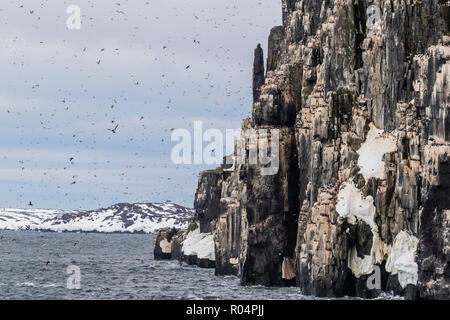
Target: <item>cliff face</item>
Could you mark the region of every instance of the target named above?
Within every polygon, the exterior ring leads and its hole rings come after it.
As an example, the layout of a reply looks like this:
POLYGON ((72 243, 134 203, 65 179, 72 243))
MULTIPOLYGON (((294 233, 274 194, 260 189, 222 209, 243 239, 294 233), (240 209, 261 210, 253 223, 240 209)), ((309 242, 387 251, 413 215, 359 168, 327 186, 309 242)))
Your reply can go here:
MULTIPOLYGON (((196 211, 204 219, 203 229, 214 233, 217 274, 235 274, 240 276, 242 284, 299 285, 306 294, 322 296, 356 295, 371 298, 383 291, 393 291, 411 298, 449 298, 450 197, 450 27, 450 10, 446 1, 432 0, 390 1, 384 0, 374 1, 374 7, 364 0, 282 0, 283 26, 275 27, 270 34, 267 70, 262 82, 261 48, 255 49, 254 100, 251 119, 243 120, 242 129, 255 129, 259 138, 279 139, 279 168, 274 175, 262 175, 263 165, 246 162, 235 165, 234 171, 224 174, 223 169, 202 175, 196 197, 196 211), (379 276, 381 283, 375 287, 368 285, 374 274, 379 276)), ((248 155, 255 148, 243 135, 240 140, 248 155)))
POLYGON ((192 218, 188 229, 167 228, 163 228, 155 230, 153 236, 153 244, 154 260, 177 260, 181 263, 183 262, 190 265, 196 265, 202 268, 215 268, 215 253, 213 235, 210 233, 206 233, 200 232, 199 222, 198 218, 192 218))

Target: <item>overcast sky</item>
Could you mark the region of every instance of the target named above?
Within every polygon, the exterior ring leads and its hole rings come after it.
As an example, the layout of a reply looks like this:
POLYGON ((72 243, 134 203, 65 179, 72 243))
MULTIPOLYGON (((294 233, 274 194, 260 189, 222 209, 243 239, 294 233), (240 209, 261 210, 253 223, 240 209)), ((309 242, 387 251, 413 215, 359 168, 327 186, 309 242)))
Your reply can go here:
POLYGON ((251 115, 251 78, 254 48, 260 42, 266 51, 270 28, 281 23, 281 0, 129 0, 62 1, 58 0, 3 0, 0 9, 0 207, 27 208, 30 200, 35 208, 92 209, 120 202, 160 202, 168 200, 192 207, 199 171, 216 166, 195 165, 179 167, 171 163, 170 154, 175 143, 170 141, 172 128, 192 129, 194 120, 203 120, 206 126, 223 130, 240 127, 240 120, 251 115), (71 4, 81 7, 82 19, 81 30, 68 30, 66 9, 71 4), (108 131, 118 125, 116 133, 108 131))

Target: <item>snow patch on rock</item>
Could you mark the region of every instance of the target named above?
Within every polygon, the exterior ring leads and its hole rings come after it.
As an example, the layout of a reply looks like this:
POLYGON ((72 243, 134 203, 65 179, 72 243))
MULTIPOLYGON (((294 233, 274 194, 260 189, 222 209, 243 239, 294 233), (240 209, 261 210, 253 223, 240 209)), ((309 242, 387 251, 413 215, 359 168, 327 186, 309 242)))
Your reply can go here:
POLYGON ((336 210, 340 216, 347 219, 348 223, 355 224, 357 218, 362 220, 368 224, 372 229, 376 229, 376 225, 374 221, 375 211, 375 207, 373 203, 373 198, 370 196, 364 198, 360 190, 351 182, 347 182, 342 189, 338 192, 338 201, 336 206, 336 210))
POLYGON ((398 279, 400 284, 404 289, 408 284, 417 285, 418 279, 418 266, 415 260, 415 250, 411 250, 401 256, 395 263, 395 267, 398 271, 398 279))
POLYGON ((0 230, 34 230, 62 232, 102 232, 106 233, 119 232, 138 233, 136 232, 151 233, 156 229, 168 227, 187 228, 188 220, 193 214, 194 210, 171 203, 142 203, 138 204, 117 204, 107 208, 89 211, 76 211, 33 209, 24 209, 0 208, 0 230))
POLYGON ((360 190, 351 182, 347 182, 338 194, 338 201, 336 206, 336 210, 339 215, 344 218, 351 224, 356 224, 357 219, 362 220, 370 226, 372 234, 373 235, 371 253, 363 258, 358 257, 356 247, 355 247, 349 252, 348 261, 348 266, 352 271, 354 275, 358 278, 363 275, 371 274, 374 270, 373 265, 382 262, 386 252, 390 252, 390 247, 383 242, 381 240, 378 233, 378 228, 374 220, 376 210, 371 196, 364 197, 360 190))
POLYGON ((384 130, 377 129, 373 123, 371 123, 369 132, 368 132, 366 140, 357 152, 359 155, 358 164, 361 173, 366 180, 373 177, 383 179, 385 178, 385 164, 383 160, 384 154, 397 150, 396 137, 392 134, 384 134, 384 130))
POLYGON ((187 256, 197 256, 198 259, 207 259, 215 262, 215 247, 214 242, 213 235, 209 233, 200 233, 200 229, 198 228, 193 231, 189 232, 185 239, 182 243, 182 253, 187 256))
POLYGON ((374 270, 373 265, 373 260, 372 255, 367 255, 362 258, 358 257, 356 247, 354 247, 349 251, 348 262, 348 266, 352 271, 355 277, 359 278, 363 275, 367 275, 373 273, 374 270))
POLYGON ((415 260, 415 254, 419 240, 412 235, 404 231, 401 231, 394 240, 391 252, 386 264, 386 271, 394 275, 398 274, 398 279, 403 289, 409 284, 417 285, 418 277, 418 266, 415 260))

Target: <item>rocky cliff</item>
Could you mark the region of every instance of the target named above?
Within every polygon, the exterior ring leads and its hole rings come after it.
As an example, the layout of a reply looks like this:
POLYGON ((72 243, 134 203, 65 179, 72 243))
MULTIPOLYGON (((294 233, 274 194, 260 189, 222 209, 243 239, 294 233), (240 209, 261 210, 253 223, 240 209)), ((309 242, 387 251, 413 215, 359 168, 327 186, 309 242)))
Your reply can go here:
MULTIPOLYGON (((282 0, 283 24, 270 32, 267 64, 265 75, 262 49, 259 45, 255 51, 252 118, 242 121, 243 133, 254 129, 258 140, 278 141, 278 168, 271 174, 264 173, 265 164, 247 160, 235 164, 233 172, 223 172, 223 168, 202 174, 196 197, 196 213, 201 218, 200 229, 214 233, 216 274, 238 274, 243 285, 298 285, 306 295, 335 296, 349 295, 373 297, 386 290, 413 299, 449 299, 450 199, 450 5, 442 0, 373 1, 357 0, 282 0)), ((236 150, 243 147, 247 155, 254 153, 260 144, 253 145, 244 133, 236 150)))
POLYGON ((203 268, 215 268, 215 252, 213 236, 213 232, 217 219, 218 210, 217 205, 219 198, 215 198, 218 188, 221 188, 221 176, 217 174, 218 170, 202 172, 199 177, 198 188, 195 199, 195 213, 190 219, 187 229, 177 228, 164 228, 156 229, 153 234, 153 250, 155 260, 176 260, 191 265, 196 265, 203 268))

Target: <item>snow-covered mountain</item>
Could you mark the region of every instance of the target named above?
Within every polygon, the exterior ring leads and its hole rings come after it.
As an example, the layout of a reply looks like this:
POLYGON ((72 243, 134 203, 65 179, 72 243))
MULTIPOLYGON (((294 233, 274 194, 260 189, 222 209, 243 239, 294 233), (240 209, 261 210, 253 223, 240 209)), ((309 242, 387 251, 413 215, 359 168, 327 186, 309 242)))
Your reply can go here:
POLYGON ((18 209, 0 208, 0 229, 7 230, 37 230, 63 232, 67 231, 98 232, 128 232, 132 233, 137 232, 149 233, 158 228, 171 227, 186 228, 188 220, 192 215, 195 210, 169 202, 164 203, 150 203, 128 204, 126 203, 116 204, 108 208, 104 208, 96 210, 86 211, 45 210, 35 209, 18 209))

